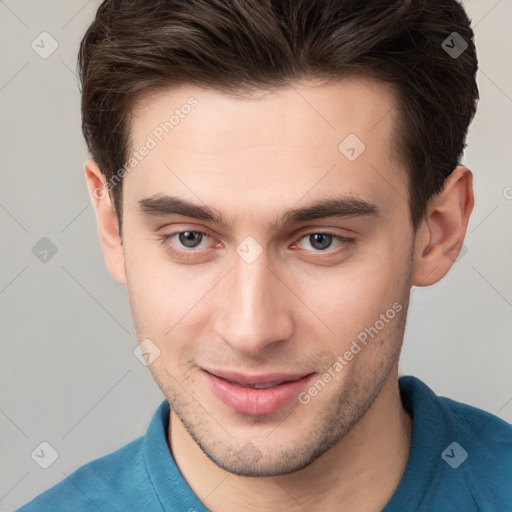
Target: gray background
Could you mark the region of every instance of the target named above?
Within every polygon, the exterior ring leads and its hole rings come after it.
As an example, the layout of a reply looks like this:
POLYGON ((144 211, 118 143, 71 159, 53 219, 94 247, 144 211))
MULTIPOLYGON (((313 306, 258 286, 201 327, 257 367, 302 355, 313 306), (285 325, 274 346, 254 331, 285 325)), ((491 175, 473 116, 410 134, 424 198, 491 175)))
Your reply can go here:
MULTIPOLYGON (((163 398, 148 370, 132 354, 137 342, 125 289, 114 281, 107 272, 97 236, 95 218, 85 184, 83 165, 88 156, 80 129, 79 94, 75 70, 78 45, 99 3, 95 0, 0 1, 0 43, 2 50, 0 73, 1 142, 0 203, 0 313, 1 317, 0 400, 0 510, 14 509, 57 482, 83 464, 116 449, 144 433, 154 411, 163 398), (58 459, 47 469, 42 469, 30 455, 45 440, 58 452, 58 459), (56 51, 44 60, 30 45, 45 30, 59 43, 56 51), (43 262, 31 251, 44 236, 58 249, 43 262)), ((512 48, 512 1, 472 0, 464 3, 474 25, 480 65, 478 80, 481 98, 477 114, 471 127, 464 162, 475 174, 476 202, 463 253, 445 279, 430 288, 414 288, 400 372, 422 378, 438 393, 479 407, 512 422, 512 343, 512 169, 512 71, 510 56, 512 48)), ((39 52, 51 49, 49 38, 39 52)))

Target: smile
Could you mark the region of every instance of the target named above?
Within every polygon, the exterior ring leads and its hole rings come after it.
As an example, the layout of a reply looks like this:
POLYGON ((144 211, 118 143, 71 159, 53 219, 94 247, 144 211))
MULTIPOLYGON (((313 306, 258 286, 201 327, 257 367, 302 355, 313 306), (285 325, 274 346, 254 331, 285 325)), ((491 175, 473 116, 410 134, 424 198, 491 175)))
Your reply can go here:
POLYGON ((259 416, 268 415, 278 411, 297 399, 298 395, 307 385, 315 373, 303 374, 271 374, 255 376, 247 376, 239 373, 214 370, 208 370, 202 369, 201 371, 215 397, 232 410, 238 413, 253 416, 259 416))

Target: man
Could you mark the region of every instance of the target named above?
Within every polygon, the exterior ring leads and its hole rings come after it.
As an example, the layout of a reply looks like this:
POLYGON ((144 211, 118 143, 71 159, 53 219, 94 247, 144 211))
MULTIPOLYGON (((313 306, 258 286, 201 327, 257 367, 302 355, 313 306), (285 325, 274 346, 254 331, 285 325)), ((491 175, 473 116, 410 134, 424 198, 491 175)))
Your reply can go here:
POLYGON ((419 379, 397 376, 411 287, 435 284, 451 269, 463 241, 473 205, 472 174, 460 161, 469 124, 475 113, 478 91, 475 80, 477 61, 469 19, 455 0, 330 1, 326 0, 106 0, 101 5, 80 47, 83 130, 92 157, 84 169, 95 210, 105 260, 112 277, 127 287, 141 351, 165 398, 142 438, 84 466, 19 510, 186 511, 509 511, 512 507, 512 426, 479 409, 437 396, 419 379))

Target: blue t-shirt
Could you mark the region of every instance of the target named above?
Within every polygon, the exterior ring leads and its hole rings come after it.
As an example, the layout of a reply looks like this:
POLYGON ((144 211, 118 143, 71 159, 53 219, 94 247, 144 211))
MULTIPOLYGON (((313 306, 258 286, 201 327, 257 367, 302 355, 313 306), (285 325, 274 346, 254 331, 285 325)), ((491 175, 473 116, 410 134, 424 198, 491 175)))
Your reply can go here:
MULTIPOLYGON (((421 381, 414 377, 407 376, 398 379, 404 407, 413 417, 413 433, 410 453, 404 474, 395 492, 382 512, 478 512, 512 512, 512 425, 482 410, 437 395, 421 381)), ((166 436, 169 416, 169 404, 164 400, 152 418, 146 434, 115 451, 82 466, 65 479, 20 508, 17 512, 83 512, 87 511, 120 512, 162 511, 171 512, 207 512, 206 508, 193 492, 181 474, 168 447, 166 436)))

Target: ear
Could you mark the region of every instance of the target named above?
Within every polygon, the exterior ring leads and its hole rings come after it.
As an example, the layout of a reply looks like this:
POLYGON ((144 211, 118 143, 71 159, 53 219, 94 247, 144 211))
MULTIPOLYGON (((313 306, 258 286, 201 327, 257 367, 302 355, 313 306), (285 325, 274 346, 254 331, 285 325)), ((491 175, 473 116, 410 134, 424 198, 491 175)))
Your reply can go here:
POLYGON ((101 245, 107 267, 112 277, 125 286, 127 282, 123 245, 122 247, 122 239, 119 233, 117 217, 113 206, 108 188, 105 183, 106 179, 93 159, 90 159, 84 165, 85 177, 93 205, 95 211, 101 245))
POLYGON ((470 215, 474 206, 473 183, 473 177, 470 170, 462 166, 458 166, 446 180, 442 191, 431 199, 428 204, 426 216, 418 230, 415 242, 415 258, 412 276, 412 284, 416 286, 426 286, 436 283, 445 276, 455 262, 463 243, 470 215))

